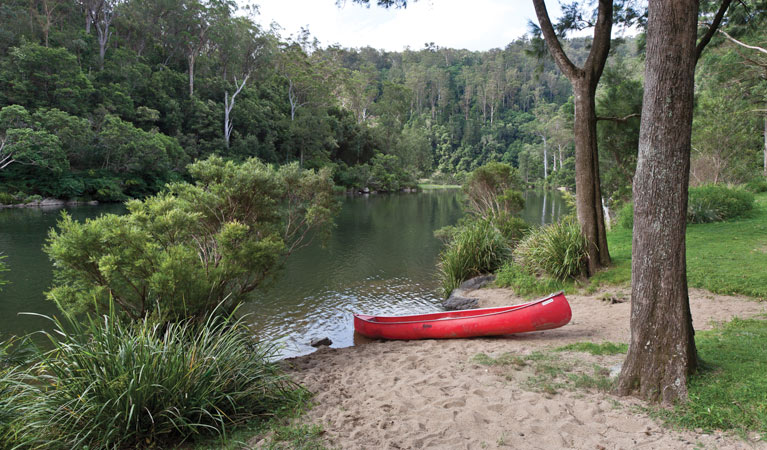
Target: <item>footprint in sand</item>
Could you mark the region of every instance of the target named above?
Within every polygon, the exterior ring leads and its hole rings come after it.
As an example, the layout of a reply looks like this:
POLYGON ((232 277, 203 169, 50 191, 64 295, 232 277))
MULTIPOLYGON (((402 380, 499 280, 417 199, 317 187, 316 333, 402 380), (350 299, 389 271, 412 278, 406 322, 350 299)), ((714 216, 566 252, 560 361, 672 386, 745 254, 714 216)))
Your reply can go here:
POLYGON ((459 398, 448 401, 442 405, 443 408, 448 409, 457 408, 461 408, 465 406, 466 404, 465 398, 460 397, 462 398, 459 398))
POLYGON ((503 410, 504 412, 505 406, 502 404, 494 404, 486 407, 487 410, 500 414, 503 410))

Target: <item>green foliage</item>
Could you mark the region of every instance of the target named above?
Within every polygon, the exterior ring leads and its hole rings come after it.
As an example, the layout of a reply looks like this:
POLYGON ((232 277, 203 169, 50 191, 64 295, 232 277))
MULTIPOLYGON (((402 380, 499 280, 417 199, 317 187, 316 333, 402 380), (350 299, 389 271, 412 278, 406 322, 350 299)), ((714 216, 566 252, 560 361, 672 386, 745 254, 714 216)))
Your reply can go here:
POLYGON ((722 185, 716 185, 712 184, 689 188, 688 214, 687 219, 689 223, 704 223, 728 220, 746 214, 754 208, 754 195, 742 188, 732 188, 722 185))
POLYGON ((755 178, 745 184, 745 189, 746 189, 753 193, 760 193, 767 192, 767 178, 759 177, 760 178, 755 178))
POLYGON ((569 351, 589 353, 593 355, 610 355, 625 354, 628 350, 628 345, 624 343, 602 342, 603 343, 582 342, 578 342, 556 348, 555 351, 569 351))
POLYGON ((500 287, 510 288, 518 295, 526 297, 540 296, 564 290, 565 286, 562 282, 546 275, 539 275, 537 276, 526 268, 514 262, 508 262, 500 268, 496 274, 495 284, 500 287))
POLYGON ((64 323, 56 322, 56 335, 47 333, 52 348, 41 355, 39 367, 45 369, 38 382, 40 391, 34 404, 27 406, 28 426, 38 437, 66 448, 92 448, 165 447, 164 443, 180 441, 194 435, 225 434, 233 426, 270 413, 301 394, 270 360, 274 350, 255 341, 242 319, 214 315, 199 324, 189 321, 160 325, 146 318, 134 323, 124 324, 113 311, 102 317, 88 317, 83 324, 71 318, 64 323))
POLYGON ((468 211, 480 217, 492 217, 504 214, 516 214, 524 208, 524 200, 520 191, 524 188, 517 170, 508 164, 494 162, 478 168, 469 174, 463 187, 468 211))
POLYGON ((46 295, 65 311, 74 312, 103 309, 113 300, 127 316, 135 320, 152 313, 169 320, 186 317, 202 317, 222 302, 226 311, 272 275, 290 253, 307 242, 315 234, 327 231, 336 207, 328 170, 316 172, 302 170, 295 164, 274 168, 254 159, 239 164, 212 157, 188 167, 197 184, 179 183, 171 185, 166 193, 126 203, 128 214, 119 216, 110 214, 78 224, 64 212, 56 230, 51 230, 45 250, 54 262, 54 286, 46 295))
POLYGON ((546 274, 559 280, 581 276, 585 272, 587 253, 587 242, 581 232, 579 224, 574 220, 568 219, 532 230, 518 245, 514 252, 514 260, 519 264, 536 273, 546 274))
POLYGON ((391 155, 377 154, 371 161, 370 176, 365 186, 373 190, 387 192, 395 192, 403 188, 416 187, 416 182, 414 176, 406 172, 397 156, 391 155))
POLYGON ((28 419, 28 408, 36 402, 36 395, 38 391, 32 385, 33 377, 28 370, 21 367, 31 359, 28 343, 12 338, 6 341, 0 341, 0 441, 4 448, 31 448, 37 441, 36 436, 28 431, 27 427, 28 419))
POLYGON ((446 297, 464 281, 480 274, 493 273, 509 258, 511 251, 507 240, 489 219, 476 219, 468 222, 454 233, 450 242, 440 254, 439 273, 444 296, 446 297))
POLYGON ((688 402, 678 405, 672 410, 658 410, 658 414, 670 423, 692 429, 702 428, 706 432, 713 430, 733 430, 743 435, 753 430, 764 436, 767 431, 767 378, 763 377, 767 370, 767 346, 763 345, 767 337, 767 321, 754 319, 746 320, 735 319, 717 330, 696 332, 696 347, 703 364, 702 370, 691 378, 688 384, 688 402))
POLYGON ((618 211, 616 217, 616 221, 619 226, 625 229, 629 230, 633 229, 634 215, 633 204, 633 200, 629 199, 629 201, 625 202, 622 207, 618 211))
POLYGON ((74 114, 79 114, 85 111, 88 104, 88 98, 94 90, 90 81, 81 71, 75 55, 63 48, 49 48, 29 41, 10 50, 3 66, 3 75, 0 79, 0 104, 18 104, 27 108, 52 107, 74 114))

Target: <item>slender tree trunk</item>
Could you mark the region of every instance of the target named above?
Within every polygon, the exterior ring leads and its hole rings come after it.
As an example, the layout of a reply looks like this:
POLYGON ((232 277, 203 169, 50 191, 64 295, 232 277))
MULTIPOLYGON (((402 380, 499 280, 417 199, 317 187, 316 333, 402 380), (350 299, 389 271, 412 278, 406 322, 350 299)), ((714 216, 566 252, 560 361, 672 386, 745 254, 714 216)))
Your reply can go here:
POLYGON ((573 81, 575 110, 574 133, 576 156, 575 160, 576 206, 578 219, 583 233, 589 244, 588 253, 589 257, 588 266, 588 272, 591 277, 599 268, 609 265, 610 257, 606 239, 606 230, 603 213, 598 160, 595 96, 597 82, 587 78, 573 81))
POLYGON ((647 52, 644 95, 640 129, 638 163, 634 180, 634 226, 632 260, 632 303, 630 348, 619 379, 618 392, 623 395, 636 394, 645 399, 669 403, 687 398, 687 377, 696 369, 697 359, 686 278, 685 239, 691 142, 698 0, 650 0, 647 37, 647 52))
POLYGON ((194 89, 194 76, 195 60, 195 56, 194 52, 190 52, 188 59, 189 84, 189 97, 193 99, 194 89))
POLYGON ((763 173, 766 178, 767 176, 767 113, 764 118, 764 143, 763 160, 764 158, 763 165, 763 173))
POLYGON ((546 180, 548 175, 548 159, 547 144, 547 140, 545 136, 542 136, 543 144, 543 149, 544 171, 544 180, 546 180))

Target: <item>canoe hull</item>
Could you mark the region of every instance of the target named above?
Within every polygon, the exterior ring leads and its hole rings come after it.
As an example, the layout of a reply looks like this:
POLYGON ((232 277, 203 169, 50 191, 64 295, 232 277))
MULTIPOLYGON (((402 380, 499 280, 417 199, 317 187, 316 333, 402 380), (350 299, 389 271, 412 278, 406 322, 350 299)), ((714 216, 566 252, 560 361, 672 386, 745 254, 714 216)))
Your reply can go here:
POLYGON ((358 314, 354 314, 354 325, 355 331, 366 337, 374 339, 437 339, 503 335, 552 329, 563 326, 569 322, 572 315, 570 306, 562 292, 541 299, 519 305, 406 316, 371 316, 358 314))

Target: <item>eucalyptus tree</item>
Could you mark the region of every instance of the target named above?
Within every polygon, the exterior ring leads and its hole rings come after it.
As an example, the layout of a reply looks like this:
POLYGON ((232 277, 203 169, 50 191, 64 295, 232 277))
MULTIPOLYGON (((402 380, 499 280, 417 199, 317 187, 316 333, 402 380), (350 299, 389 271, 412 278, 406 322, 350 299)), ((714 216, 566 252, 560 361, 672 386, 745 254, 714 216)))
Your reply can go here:
POLYGON ((631 336, 629 350, 618 381, 618 393, 635 394, 650 400, 670 403, 686 399, 688 376, 696 370, 698 363, 687 287, 685 239, 696 63, 729 8, 731 0, 723 0, 701 39, 697 41, 699 0, 649 1, 645 77, 637 168, 634 180, 634 228, 632 246, 631 336))

